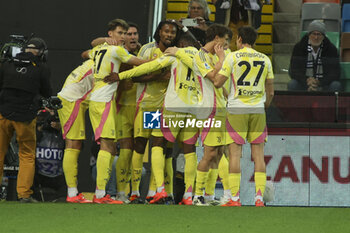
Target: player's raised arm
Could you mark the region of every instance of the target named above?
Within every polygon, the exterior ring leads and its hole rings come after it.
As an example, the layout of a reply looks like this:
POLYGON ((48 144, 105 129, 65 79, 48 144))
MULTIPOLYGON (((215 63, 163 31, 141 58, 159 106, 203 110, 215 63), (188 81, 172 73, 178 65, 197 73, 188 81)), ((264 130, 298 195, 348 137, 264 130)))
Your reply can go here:
POLYGON ((224 62, 225 56, 224 50, 222 45, 218 44, 216 44, 214 48, 215 50, 215 54, 218 56, 219 60, 215 65, 214 69, 207 73, 208 74, 204 77, 210 79, 214 84, 215 80, 216 73, 217 75, 220 70, 221 70, 223 62, 224 62))
POLYGON ((91 42, 91 46, 94 47, 101 44, 106 43, 110 45, 118 45, 118 44, 117 40, 114 39, 110 37, 100 37, 95 39, 91 42))
MULTIPOLYGON (((143 75, 148 74, 166 67, 172 64, 174 60, 174 58, 168 57, 161 57, 157 59, 138 66, 132 69, 122 72, 118 74, 114 73, 104 78, 104 81, 108 83, 112 83, 120 80, 129 79, 133 77, 139 77, 143 75)), ((141 59, 134 57, 132 57, 128 62, 130 65, 129 61, 135 58, 137 59, 133 61, 130 62, 139 61, 143 62, 146 61, 141 59)), ((151 76, 147 78, 147 82, 148 81, 154 80, 154 76, 151 76)), ((142 80, 133 80, 136 81, 146 81, 139 78, 142 80)))

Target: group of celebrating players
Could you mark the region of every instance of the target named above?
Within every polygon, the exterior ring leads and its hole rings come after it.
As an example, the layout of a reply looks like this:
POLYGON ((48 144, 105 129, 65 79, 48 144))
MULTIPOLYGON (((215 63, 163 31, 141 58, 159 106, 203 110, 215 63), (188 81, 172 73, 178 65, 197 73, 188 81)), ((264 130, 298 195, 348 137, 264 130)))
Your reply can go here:
POLYGON ((242 153, 242 146, 247 140, 251 145, 252 158, 255 164, 256 206, 264 206, 263 197, 266 181, 266 171, 264 159, 264 144, 267 139, 267 134, 265 110, 273 99, 273 75, 271 62, 267 56, 252 49, 258 34, 252 27, 246 26, 239 28, 236 38, 237 51, 232 52, 227 48, 233 35, 228 27, 218 24, 212 24, 206 31, 206 44, 201 46, 185 26, 174 20, 166 20, 159 23, 154 35, 154 41, 140 47, 138 40, 138 26, 132 23, 127 24, 124 20, 116 19, 108 23, 108 37, 97 38, 92 42, 93 48, 82 55, 88 59, 68 76, 58 96, 62 100, 63 108, 58 111, 66 146, 63 161, 63 168, 68 188, 67 202, 78 203, 105 203, 110 204, 141 203, 139 188, 146 145, 150 138, 152 174, 146 201, 151 204, 162 203, 173 196, 173 178, 172 159, 167 150, 169 144, 178 143, 183 151, 185 159, 184 179, 185 185, 184 195, 180 204, 187 205, 206 205, 241 206, 239 194, 241 177, 240 160, 242 153), (85 113, 88 108, 95 139, 100 145, 97 161, 96 191, 92 201, 85 198, 77 189, 78 159, 85 134, 85 113), (117 185, 117 195, 114 199, 105 193, 106 185, 109 179, 117 142, 121 145, 116 167, 117 185), (214 200, 214 190, 219 172, 225 191, 221 202, 214 200), (160 119, 159 127, 149 129, 145 124, 145 116, 151 112, 154 119, 160 119), (199 137, 204 147, 204 155, 197 166, 196 143, 199 137), (131 194, 128 186, 131 178, 131 194))

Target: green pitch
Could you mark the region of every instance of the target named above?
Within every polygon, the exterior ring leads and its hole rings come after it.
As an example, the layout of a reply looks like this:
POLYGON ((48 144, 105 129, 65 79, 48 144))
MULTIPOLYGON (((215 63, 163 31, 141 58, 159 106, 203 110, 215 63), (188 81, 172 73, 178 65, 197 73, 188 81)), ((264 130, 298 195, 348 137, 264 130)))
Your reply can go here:
POLYGON ((159 232, 166 233, 173 232, 180 233, 184 232, 199 233, 211 232, 216 233, 226 232, 243 233, 290 233, 334 233, 343 233, 350 232, 350 208, 312 208, 290 207, 269 207, 259 208, 247 206, 241 207, 209 207, 153 205, 108 205, 86 204, 47 203, 29 204, 23 204, 15 202, 1 202, 0 207, 0 233, 22 232, 49 233, 53 232, 74 233, 86 233, 93 232, 102 233, 107 232, 134 233, 138 232, 151 233, 159 232))

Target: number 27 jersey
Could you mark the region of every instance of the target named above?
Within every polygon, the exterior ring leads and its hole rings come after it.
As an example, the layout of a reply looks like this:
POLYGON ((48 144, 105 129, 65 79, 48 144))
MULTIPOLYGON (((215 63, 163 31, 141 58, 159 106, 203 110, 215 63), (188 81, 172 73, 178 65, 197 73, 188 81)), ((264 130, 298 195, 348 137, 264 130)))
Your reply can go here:
POLYGON ((225 59, 222 68, 219 73, 229 78, 231 82, 231 90, 228 97, 228 111, 232 114, 255 113, 264 113, 264 103, 266 99, 265 92, 265 83, 266 79, 272 79, 274 78, 270 59, 265 55, 256 51, 251 48, 244 47, 244 48, 229 54, 225 59))

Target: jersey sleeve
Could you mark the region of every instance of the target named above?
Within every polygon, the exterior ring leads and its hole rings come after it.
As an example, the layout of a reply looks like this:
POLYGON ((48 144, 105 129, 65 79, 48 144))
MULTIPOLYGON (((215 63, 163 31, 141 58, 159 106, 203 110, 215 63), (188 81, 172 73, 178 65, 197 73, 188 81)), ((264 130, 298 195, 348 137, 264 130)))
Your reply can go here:
POLYGON ((267 75, 266 79, 274 79, 274 76, 271 62, 269 58, 266 58, 267 71, 267 75))
POLYGON ((199 51, 194 48, 189 47, 187 48, 181 48, 176 52, 175 56, 181 60, 181 62, 182 62, 191 69, 193 69, 193 59, 195 55, 195 54, 199 51))
POLYGON ((232 72, 231 64, 232 62, 232 56, 228 56, 230 55, 226 56, 221 69, 219 72, 219 74, 220 74, 228 78, 229 78, 232 72))
POLYGON ((126 63, 134 56, 130 54, 129 53, 125 48, 124 48, 120 46, 115 46, 113 49, 112 53, 115 53, 111 56, 118 57, 122 63, 126 63))
POLYGON ((198 71, 202 77, 204 77, 215 68, 211 66, 210 63, 207 58, 203 53, 200 52, 195 56, 194 61, 198 69, 198 71))
POLYGON ((172 56, 163 56, 155 60, 145 63, 130 70, 122 72, 119 75, 120 80, 136 77, 147 74, 147 73, 151 73, 157 70, 159 70, 166 67, 170 65, 174 62, 176 58, 172 56))

